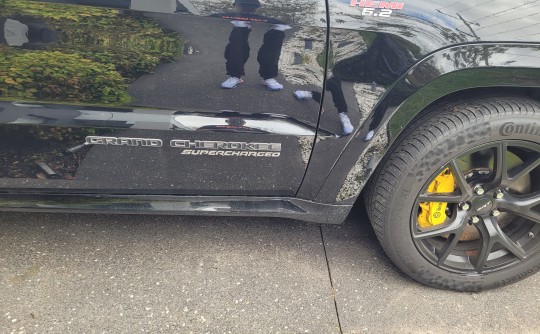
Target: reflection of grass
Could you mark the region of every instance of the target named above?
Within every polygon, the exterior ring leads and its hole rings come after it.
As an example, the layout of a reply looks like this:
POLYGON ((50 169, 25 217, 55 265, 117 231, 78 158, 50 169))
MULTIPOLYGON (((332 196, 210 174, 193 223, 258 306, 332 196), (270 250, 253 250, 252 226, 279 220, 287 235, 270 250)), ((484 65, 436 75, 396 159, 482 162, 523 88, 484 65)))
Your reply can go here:
POLYGON ((311 57, 308 55, 302 55, 302 58, 301 63, 304 64, 309 64, 311 61, 311 57))
POLYGON ((144 74, 152 72, 159 63, 173 61, 182 53, 183 43, 176 34, 164 31, 159 25, 137 13, 121 14, 119 10, 106 9, 76 5, 57 4, 20 0, 5 0, 2 7, 3 15, 12 16, 23 21, 28 15, 40 19, 52 30, 61 32, 61 38, 58 42, 47 45, 46 50, 28 51, 5 48, 1 50, 0 63, 0 73, 10 75, 0 81, 0 99, 12 98, 31 98, 43 101, 58 100, 70 102, 121 104, 129 101, 126 83, 133 81, 144 74), (41 67, 46 68, 51 63, 56 65, 50 68, 62 73, 52 75, 70 77, 78 72, 86 73, 80 80, 93 81, 102 86, 88 91, 81 87, 74 92, 76 85, 64 78, 59 82, 57 78, 51 79, 47 70, 28 73, 29 69, 37 65, 31 63, 31 58, 39 58, 45 61, 41 67), (32 82, 25 82, 26 86, 21 86, 17 79, 31 77, 36 86, 31 86, 32 82), (62 68, 62 62, 66 59, 79 59, 81 69, 73 62, 69 62, 62 68), (8 54, 15 58, 18 53, 23 59, 18 62, 17 66, 13 66, 14 60, 8 54), (93 68, 92 75, 83 70, 84 64, 93 68), (99 75, 106 73, 108 80, 98 80, 99 75))
MULTIPOLYGON (((326 64, 326 54, 324 50, 322 53, 320 53, 317 57, 317 61, 319 65, 323 68, 325 68, 326 64)), ((328 66, 331 68, 333 65, 332 61, 333 63, 334 56, 332 48, 330 48, 329 53, 328 66)))
POLYGON ((362 31, 364 32, 361 32, 361 36, 362 36, 368 48, 370 48, 373 44, 374 41, 377 36, 377 34, 373 32, 366 31, 362 31))

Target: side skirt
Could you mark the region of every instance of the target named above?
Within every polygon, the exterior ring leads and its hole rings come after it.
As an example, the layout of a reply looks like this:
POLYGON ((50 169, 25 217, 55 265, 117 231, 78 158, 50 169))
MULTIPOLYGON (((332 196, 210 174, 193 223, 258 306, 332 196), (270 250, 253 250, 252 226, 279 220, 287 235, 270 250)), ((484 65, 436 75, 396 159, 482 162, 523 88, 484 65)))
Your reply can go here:
POLYGON ((0 211, 86 213, 131 214, 197 215, 216 216, 249 216, 272 217, 295 219, 321 224, 338 224, 343 223, 353 205, 334 205, 317 203, 297 198, 259 197, 210 197, 194 196, 188 197, 180 196, 108 195, 86 194, 70 194, 0 193, 0 211))

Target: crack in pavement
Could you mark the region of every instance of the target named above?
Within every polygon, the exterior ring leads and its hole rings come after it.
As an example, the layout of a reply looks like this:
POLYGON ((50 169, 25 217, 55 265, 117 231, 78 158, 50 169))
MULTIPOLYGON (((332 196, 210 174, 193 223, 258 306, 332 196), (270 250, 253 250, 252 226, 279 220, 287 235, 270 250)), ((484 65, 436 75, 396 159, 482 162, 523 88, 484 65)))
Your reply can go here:
POLYGON ((319 227, 323 249, 325 257, 328 273, 330 285, 331 285, 333 301, 334 301, 334 306, 336 314, 336 316, 340 333, 343 334, 343 332, 340 320, 338 308, 337 304, 336 291, 333 284, 333 281, 329 262, 323 233, 322 226, 319 225, 319 227))

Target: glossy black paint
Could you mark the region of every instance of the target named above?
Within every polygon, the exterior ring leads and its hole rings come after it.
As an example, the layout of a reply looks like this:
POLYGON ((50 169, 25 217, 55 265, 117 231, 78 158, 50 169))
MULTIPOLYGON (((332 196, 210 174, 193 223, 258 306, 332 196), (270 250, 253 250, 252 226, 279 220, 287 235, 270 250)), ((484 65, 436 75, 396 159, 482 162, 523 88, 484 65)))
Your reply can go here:
MULTIPOLYGON (((22 84, 14 83, 6 89, 0 122, 9 126, 26 124, 37 127, 15 144, 21 151, 30 146, 33 132, 45 132, 40 138, 54 145, 55 133, 70 130, 74 135, 82 131, 112 137, 158 139, 165 143, 162 147, 88 146, 83 149, 87 152, 76 172, 56 180, 44 179, 35 156, 46 154, 47 163, 54 165, 59 160, 50 158, 51 152, 28 152, 19 159, 31 175, 22 173, 20 178, 3 178, 0 186, 5 189, 17 188, 48 192, 60 188, 83 193, 128 193, 192 195, 294 196, 302 181, 316 134, 319 106, 299 103, 292 94, 293 87, 301 85, 316 91, 323 85, 324 68, 317 63, 317 56, 325 51, 325 29, 309 28, 309 41, 305 39, 307 28, 297 25, 312 19, 317 13, 312 4, 301 2, 286 10, 278 6, 264 6, 256 11, 229 2, 175 1, 132 2, 98 1, 66 1, 30 2, 7 0, 6 29, 21 33, 28 24, 31 11, 48 26, 42 29, 60 34, 59 42, 53 41, 44 49, 34 53, 24 50, 28 42, 17 40, 17 36, 6 39, 4 50, 16 73, 28 56, 37 57, 39 62, 52 63, 55 72, 66 70, 66 78, 48 78, 46 71, 39 68, 44 87, 38 87, 30 97, 22 84), (217 151, 196 150, 187 156, 186 151, 168 145, 172 140, 213 141, 232 143, 279 143, 283 149, 275 156, 219 156, 217 151), (82 87, 64 94, 64 82, 80 73, 57 64, 63 60, 71 66, 70 52, 80 55, 74 62, 89 58, 89 66, 105 64, 107 71, 115 70, 119 75, 108 74, 117 84, 94 87, 76 83, 82 87), (221 89, 221 84, 232 69, 245 72, 245 82, 234 89, 221 89), (277 80, 286 85, 284 91, 269 91, 260 81, 275 70, 277 80), (237 62, 245 61, 249 53, 252 53, 244 67, 237 62), (138 59, 134 65, 124 54, 138 59), (293 21, 297 26, 285 26, 285 21, 293 21), (306 67, 314 67, 313 71, 305 72, 306 67), (94 16, 102 21, 87 19, 94 16), (119 10, 104 7, 124 8, 119 10)), ((83 145, 84 138, 77 143, 68 133, 63 143, 57 139, 57 154, 61 154, 71 146, 83 145)), ((20 78, 10 74, 9 80, 20 78)), ((330 130, 320 129, 331 136, 330 130)), ((94 72, 105 71, 102 66, 94 72)))
MULTIPOLYGON (((514 93, 507 88, 536 88, 540 86, 540 46, 532 44, 489 44, 485 43, 459 46, 441 50, 432 54, 408 70, 390 89, 352 137, 344 150, 340 153, 322 187, 318 188, 320 180, 315 181, 316 186, 312 190, 317 201, 332 203, 336 202, 353 203, 391 145, 406 126, 418 113, 438 100, 455 92, 484 88, 502 88, 502 92, 514 93), (367 140, 369 132, 373 131, 371 140, 367 140)), ((477 91, 483 94, 490 94, 488 89, 477 91)), ((313 156, 318 156, 316 145, 313 156)), ((343 147, 338 143, 337 147, 343 147)))
MULTIPOLYGON (((407 1, 402 10, 393 11, 391 19, 361 15, 362 8, 350 6, 356 1, 335 1, 329 0, 330 28, 330 43, 341 35, 356 34, 356 38, 349 36, 347 57, 329 64, 329 76, 339 76, 352 87, 345 95, 349 106, 358 107, 357 120, 351 117, 356 131, 351 137, 316 141, 309 167, 298 195, 326 203, 353 203, 400 132, 414 116, 434 102, 453 93, 470 89, 499 88, 516 88, 540 87, 540 50, 538 46, 540 35, 538 31, 540 11, 534 3, 501 1, 483 2, 407 1), (351 49, 351 42, 358 45, 351 49)), ((332 108, 327 98, 324 105, 332 108)), ((326 124, 323 116, 321 126, 326 124)))
MULTIPOLYGON (((112 52, 116 47, 131 53, 135 42, 150 57, 162 57, 156 67, 138 63, 137 73, 129 72, 119 60, 110 62, 122 76, 113 78, 126 81, 126 92, 111 97, 98 90, 93 99, 51 95, 18 96, 1 89, 0 122, 4 128, 22 127, 34 139, 62 132, 64 137, 32 154, 47 154, 45 159, 68 150, 84 143, 81 132, 104 135, 160 139, 166 143, 173 139, 281 143, 283 148, 279 158, 233 158, 197 156, 179 156, 172 147, 81 147, 77 154, 86 153, 76 169, 60 179, 53 179, 37 166, 38 159, 26 160, 29 175, 1 177, 1 191, 38 193, 65 191, 75 194, 113 194, 295 197, 319 203, 351 205, 391 145, 405 127, 419 112, 440 99, 463 90, 491 87, 540 87, 540 32, 540 11, 532 2, 484 1, 455 2, 415 0, 397 6, 387 18, 380 9, 366 10, 362 7, 376 7, 380 2, 352 0, 302 1, 283 0, 257 4, 253 9, 234 5, 233 1, 152 1, 64 0, 39 2, 53 13, 115 16, 117 21, 135 25, 132 31, 118 28, 118 32, 92 35, 91 22, 79 17, 74 32, 50 18, 19 13, 13 4, 24 5, 25 1, 7 0, 12 6, 3 11, 2 24, 38 32, 26 35, 33 38, 0 36, 1 55, 28 50, 70 52, 83 49, 83 55, 112 52), (219 84, 225 80, 225 57, 230 62, 231 47, 251 54, 245 66, 245 82, 234 89, 222 89, 219 84), (277 80, 285 86, 282 91, 267 91, 259 82, 265 61, 276 58, 273 36, 278 36, 279 57, 277 80), (350 135, 344 135, 343 113, 347 114, 354 129, 350 135), (152 30, 155 38, 136 33, 140 24, 152 30), (297 100, 293 94, 298 91, 308 92, 308 98, 297 100), (249 22, 250 28, 231 25, 231 21, 249 22), (239 34, 249 36, 239 43, 239 34)), ((9 149, 24 150, 30 142, 22 140, 11 144, 9 149)), ((7 137, 0 145, 0 154, 8 152, 7 137)), ((12 168, 6 162, 0 168, 1 176, 12 168)))

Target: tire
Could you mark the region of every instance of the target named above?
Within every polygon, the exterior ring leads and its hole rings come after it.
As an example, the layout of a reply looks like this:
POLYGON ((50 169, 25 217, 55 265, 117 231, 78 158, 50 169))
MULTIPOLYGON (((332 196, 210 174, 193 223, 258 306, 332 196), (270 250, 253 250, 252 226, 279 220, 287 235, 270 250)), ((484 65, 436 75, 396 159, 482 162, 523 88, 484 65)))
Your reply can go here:
POLYGON ((523 279, 540 270, 540 210, 535 210, 540 201, 540 103, 521 97, 485 97, 438 106, 424 112, 398 138, 378 168, 367 188, 365 199, 368 214, 380 243, 391 260, 404 272, 417 281, 433 287, 461 291, 479 291, 503 286, 523 279), (453 177, 450 191, 427 191, 428 187, 439 184, 443 174, 453 177), (425 218, 433 213, 434 218, 441 209, 440 202, 447 206, 441 222, 432 224, 425 218))

